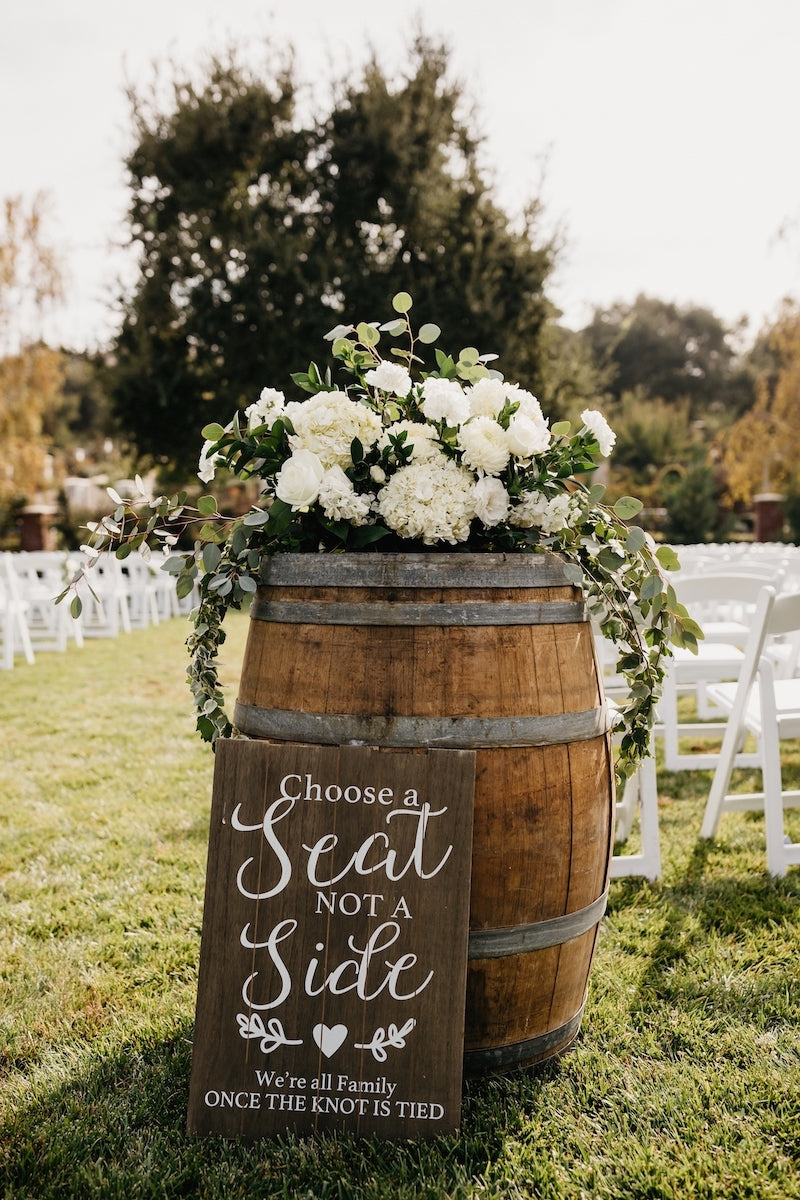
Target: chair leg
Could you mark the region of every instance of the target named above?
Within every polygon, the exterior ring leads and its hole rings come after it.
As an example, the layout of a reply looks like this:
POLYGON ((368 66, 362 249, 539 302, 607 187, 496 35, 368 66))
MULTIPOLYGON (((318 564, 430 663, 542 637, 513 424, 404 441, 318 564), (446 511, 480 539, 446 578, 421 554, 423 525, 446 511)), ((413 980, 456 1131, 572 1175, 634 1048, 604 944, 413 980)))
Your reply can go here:
POLYGON ((661 873, 660 845, 658 819, 658 798, 655 758, 649 757, 642 762, 635 775, 627 783, 621 804, 623 824, 618 833, 625 833, 625 823, 630 830, 627 809, 638 801, 642 849, 639 854, 613 854, 610 866, 610 878, 639 876, 652 880, 657 879, 661 873))
POLYGON ((716 834, 724 800, 729 789, 732 772, 736 761, 737 753, 743 734, 740 722, 732 711, 726 726, 722 744, 707 801, 700 833, 701 838, 712 839, 716 834))

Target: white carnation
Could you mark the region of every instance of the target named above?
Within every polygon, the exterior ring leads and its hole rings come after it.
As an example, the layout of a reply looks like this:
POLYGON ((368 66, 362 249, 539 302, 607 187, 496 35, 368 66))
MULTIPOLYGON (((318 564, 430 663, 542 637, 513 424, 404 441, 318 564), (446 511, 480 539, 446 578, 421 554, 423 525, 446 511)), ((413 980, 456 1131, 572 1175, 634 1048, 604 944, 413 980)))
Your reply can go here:
POLYGON ((424 380, 421 406, 427 420, 434 422, 444 421, 450 427, 456 427, 468 419, 470 415, 470 402, 463 388, 457 381, 432 377, 424 380))
POLYGON ((258 400, 249 406, 245 411, 248 421, 248 429, 252 430, 264 424, 272 424, 285 410, 285 397, 283 392, 265 386, 261 392, 258 400))
POLYGON ((468 394, 471 415, 496 417, 504 408, 507 396, 511 389, 510 385, 501 379, 490 377, 484 377, 475 382, 469 390, 468 394))
POLYGON ((475 515, 474 482, 470 474, 451 460, 445 459, 437 462, 422 461, 400 468, 380 491, 377 498, 380 515, 388 527, 404 538, 421 539, 426 545, 442 541, 454 544, 466 541, 469 535, 471 521, 475 515))
POLYGON ((507 433, 507 442, 510 453, 516 458, 527 459, 538 453, 545 451, 549 446, 551 438, 550 431, 544 418, 536 420, 524 415, 516 415, 510 421, 507 433))
POLYGON ((366 383, 382 391, 390 393, 401 398, 407 397, 412 387, 412 380, 408 371, 399 364, 385 361, 381 361, 377 366, 366 373, 365 378, 366 383))
POLYGON ((285 412, 295 431, 288 439, 293 452, 304 448, 317 456, 326 469, 338 465, 343 468, 352 465, 351 444, 356 437, 367 450, 377 439, 382 429, 380 417, 361 403, 351 400, 343 391, 319 392, 307 401, 287 405, 285 412))
POLYGON ((545 421, 540 403, 535 396, 517 385, 513 385, 509 393, 509 398, 512 404, 515 403, 519 406, 515 415, 519 417, 526 417, 534 421, 545 421))
POLYGON ((459 443, 463 452, 463 462, 474 470, 491 475, 498 475, 507 465, 509 457, 509 449, 506 431, 494 420, 487 416, 478 416, 462 426, 459 432, 459 443))
POLYGON ((325 469, 319 458, 308 449, 299 449, 288 458, 276 475, 275 490, 277 497, 293 509, 308 507, 317 500, 325 469))
POLYGON ((474 492, 476 515, 486 527, 497 525, 505 519, 508 513, 509 505, 509 496, 501 481, 491 476, 485 476, 476 482, 474 492))
POLYGON ((320 486, 318 498, 326 517, 332 520, 347 521, 356 526, 366 524, 370 516, 370 498, 355 492, 351 481, 340 466, 335 466, 324 473, 320 486))
POLYGON ((602 455, 606 457, 610 454, 616 441, 616 436, 603 415, 599 411, 586 409, 581 414, 581 420, 597 441, 602 455))

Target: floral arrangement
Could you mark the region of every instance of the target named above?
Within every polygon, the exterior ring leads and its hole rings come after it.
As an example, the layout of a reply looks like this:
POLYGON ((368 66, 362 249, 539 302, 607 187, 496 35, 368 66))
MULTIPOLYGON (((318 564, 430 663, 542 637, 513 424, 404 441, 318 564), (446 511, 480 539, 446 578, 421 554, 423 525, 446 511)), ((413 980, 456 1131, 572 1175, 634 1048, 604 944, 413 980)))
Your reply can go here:
MULTIPOLYGON (((589 480, 601 457, 610 454, 616 437, 600 412, 585 410, 575 431, 567 421, 550 426, 536 397, 489 365, 497 357, 468 347, 455 358, 435 347, 435 369, 427 370, 420 354, 440 338, 439 327, 426 323, 415 333, 410 322, 411 296, 404 292, 393 297, 394 318, 383 324, 339 325, 326 336, 347 381, 341 385, 314 364, 291 378, 306 398, 287 400, 283 392, 266 386, 254 403, 227 425, 207 425, 197 474, 207 485, 223 473, 260 481, 261 499, 245 516, 226 517, 210 494, 190 507, 185 494, 151 499, 142 494, 127 501, 110 491, 116 509, 91 528, 86 564, 71 585, 72 589, 100 554, 111 549, 121 558, 157 539, 172 552, 165 566, 175 577, 179 597, 199 589, 200 603, 194 611, 188 674, 201 736, 210 742, 232 733, 219 685, 215 658, 225 635, 222 623, 227 608, 238 608, 257 588, 262 557, 278 552, 296 552, 442 549, 503 552, 554 552, 563 558, 565 580, 583 588, 602 633, 619 647, 618 670, 628 682, 629 698, 621 705, 618 772, 625 777, 646 752, 671 643, 695 648, 701 632, 678 602, 664 572, 678 565, 674 552, 629 523, 642 505, 628 496, 609 508, 601 503, 605 489, 589 480), (176 551, 180 532, 202 520, 192 551, 176 551), (384 338, 404 344, 382 349, 384 338)), ((71 609, 79 614, 81 602, 76 590, 71 609)))

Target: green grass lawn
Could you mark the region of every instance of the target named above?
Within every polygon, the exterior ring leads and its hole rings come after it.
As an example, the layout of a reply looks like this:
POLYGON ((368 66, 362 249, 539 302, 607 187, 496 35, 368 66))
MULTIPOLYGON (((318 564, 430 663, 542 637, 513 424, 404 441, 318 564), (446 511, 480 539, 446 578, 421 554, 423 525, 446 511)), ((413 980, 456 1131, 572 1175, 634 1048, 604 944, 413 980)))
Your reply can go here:
MULTIPOLYGON (((186 623, 175 621, 111 641, 96 641, 0 674, 0 1024, 0 1178, 4 1200, 278 1197, 570 1197, 789 1200, 800 1195, 800 869, 778 882, 765 875, 763 821, 751 813, 724 816, 714 844, 696 840, 710 774, 660 775, 663 877, 655 886, 634 879, 613 882, 581 1034, 573 1052, 540 1068, 467 1085, 460 1136, 426 1142, 383 1143, 346 1137, 272 1140, 251 1144, 189 1138, 185 1131, 213 758, 196 736, 184 676, 186 623)), ((233 613, 223 659, 232 704, 248 619, 233 613)), ((800 778, 800 747, 792 756, 792 771, 800 778)))

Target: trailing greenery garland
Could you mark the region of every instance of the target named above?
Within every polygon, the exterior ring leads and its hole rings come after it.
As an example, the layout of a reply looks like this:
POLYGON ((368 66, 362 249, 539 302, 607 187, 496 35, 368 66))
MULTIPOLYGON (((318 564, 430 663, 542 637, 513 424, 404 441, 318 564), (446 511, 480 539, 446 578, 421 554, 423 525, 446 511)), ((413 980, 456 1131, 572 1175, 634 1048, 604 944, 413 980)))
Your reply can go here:
POLYGON ((328 336, 333 357, 350 382, 341 387, 315 364, 291 378, 308 399, 287 402, 282 392, 267 387, 244 414, 236 414, 228 426, 206 426, 199 475, 209 483, 222 468, 241 479, 260 480, 262 498, 245 516, 227 517, 209 494, 190 507, 185 494, 148 499, 139 480, 140 495, 127 500, 110 491, 116 509, 92 528, 86 564, 71 583, 73 614, 81 611, 76 587, 99 555, 111 549, 120 559, 156 540, 174 549, 165 566, 175 577, 178 597, 200 590, 193 616, 188 674, 201 737, 212 742, 233 732, 218 681, 217 656, 225 637, 223 622, 227 609, 240 607, 256 591, 263 557, 279 552, 393 551, 554 552, 564 560, 565 580, 583 589, 600 632, 618 649, 617 670, 628 683, 628 697, 620 704, 618 774, 627 777, 646 754, 671 644, 695 649, 702 632, 679 603, 665 573, 678 565, 674 552, 629 523, 643 506, 628 496, 610 507, 602 503, 604 488, 589 481, 600 457, 611 452, 615 437, 601 413, 586 409, 575 432, 568 421, 549 427, 536 398, 489 366, 495 357, 468 346, 455 358, 435 348, 436 369, 427 371, 419 350, 438 341, 439 327, 425 323, 415 335, 409 317, 411 297, 401 292, 392 300, 396 316, 384 324, 338 325, 328 336), (199 519, 203 522, 191 552, 174 552, 180 532, 199 519), (404 340, 384 358, 379 349, 383 338, 404 340))

